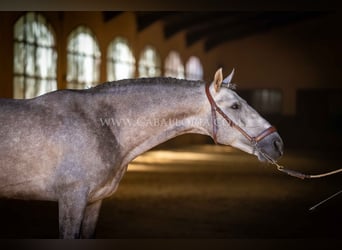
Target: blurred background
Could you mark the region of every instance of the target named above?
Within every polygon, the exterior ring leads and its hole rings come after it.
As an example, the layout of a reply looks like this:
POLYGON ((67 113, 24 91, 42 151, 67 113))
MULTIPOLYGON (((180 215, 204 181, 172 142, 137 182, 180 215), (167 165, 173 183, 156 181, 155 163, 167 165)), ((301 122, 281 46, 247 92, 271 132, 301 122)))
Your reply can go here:
MULTIPOLYGON (((237 70, 233 80, 238 84, 237 92, 277 127, 283 136, 287 147, 306 147, 315 148, 340 147, 342 136, 341 73, 341 43, 340 16, 338 12, 330 11, 256 11, 218 12, 111 12, 74 12, 0 12, 1 56, 0 97, 11 98, 31 98, 56 89, 73 88, 82 89, 105 82, 127 78, 165 76, 212 81, 214 73, 221 66, 225 75, 229 74, 233 67, 237 70)), ((197 136, 184 136, 168 143, 169 145, 208 143, 208 138, 197 136)))
MULTIPOLYGON (((67 88, 82 89, 110 81, 128 78, 167 76, 188 79, 211 81, 216 70, 221 66, 226 76, 235 68, 236 72, 233 80, 237 85, 237 92, 269 121, 276 126, 285 143, 285 154, 283 161, 290 168, 310 172, 323 172, 341 167, 338 157, 342 146, 342 106, 341 75, 342 57, 341 14, 334 11, 250 11, 194 12, 147 11, 49 12, 0 12, 0 68, 0 98, 31 98, 54 90, 67 88)), ((341 224, 341 196, 315 213, 307 213, 307 208, 339 190, 340 176, 321 181, 307 182, 291 179, 258 162, 255 158, 228 147, 219 148, 214 146, 211 138, 199 135, 184 135, 169 141, 142 156, 132 163, 116 195, 105 202, 100 217, 98 235, 103 238, 118 237, 171 237, 259 238, 328 237, 339 238, 339 232, 336 228, 341 224)), ((53 238, 58 236, 56 203, 48 203, 0 200, 1 219, 4 224, 0 237, 53 238)))

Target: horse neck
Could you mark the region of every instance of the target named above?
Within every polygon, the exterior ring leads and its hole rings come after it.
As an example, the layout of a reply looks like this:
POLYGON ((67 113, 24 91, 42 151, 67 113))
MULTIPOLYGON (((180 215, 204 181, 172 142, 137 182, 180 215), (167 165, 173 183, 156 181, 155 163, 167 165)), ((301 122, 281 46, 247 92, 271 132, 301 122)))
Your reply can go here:
POLYGON ((112 104, 115 111, 114 123, 111 128, 120 145, 121 153, 124 157, 123 164, 127 164, 137 156, 153 147, 179 135, 187 133, 208 134, 209 129, 207 120, 209 120, 210 106, 205 96, 204 87, 201 83, 193 86, 188 86, 184 83, 175 85, 159 84, 145 86, 139 85, 127 86, 127 90, 118 91, 114 98, 109 94, 108 102, 112 104))

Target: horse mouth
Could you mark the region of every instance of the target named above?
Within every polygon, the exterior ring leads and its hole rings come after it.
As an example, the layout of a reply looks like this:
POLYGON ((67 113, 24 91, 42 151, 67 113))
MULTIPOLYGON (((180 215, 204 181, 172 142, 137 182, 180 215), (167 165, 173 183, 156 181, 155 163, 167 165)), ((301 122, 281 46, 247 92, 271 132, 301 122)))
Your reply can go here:
POLYGON ((264 163, 267 162, 272 163, 277 161, 270 156, 266 154, 261 152, 257 152, 256 155, 259 161, 264 163))
POLYGON ((279 159, 280 159, 283 154, 283 143, 280 137, 277 133, 274 133, 273 135, 268 138, 264 141, 262 141, 256 145, 255 149, 255 153, 259 160, 259 161, 263 162, 267 162, 274 163, 279 159))

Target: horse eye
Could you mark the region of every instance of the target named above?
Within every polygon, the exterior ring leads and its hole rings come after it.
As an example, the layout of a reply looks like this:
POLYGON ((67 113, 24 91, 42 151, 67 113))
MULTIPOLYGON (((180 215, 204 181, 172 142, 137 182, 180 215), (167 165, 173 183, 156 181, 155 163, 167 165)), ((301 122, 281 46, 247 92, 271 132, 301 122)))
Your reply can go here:
POLYGON ((238 103, 234 103, 231 107, 231 109, 232 109, 236 110, 240 108, 240 105, 238 103))

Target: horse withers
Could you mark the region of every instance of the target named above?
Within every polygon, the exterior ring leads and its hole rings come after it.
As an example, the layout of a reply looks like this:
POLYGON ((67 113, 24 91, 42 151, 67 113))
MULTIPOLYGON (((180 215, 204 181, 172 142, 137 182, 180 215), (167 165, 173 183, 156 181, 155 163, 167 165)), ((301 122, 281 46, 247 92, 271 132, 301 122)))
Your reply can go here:
POLYGON ((102 200, 114 193, 130 162, 139 155, 157 145, 179 135, 187 133, 196 133, 211 136, 219 144, 230 145, 256 156, 261 160, 276 160, 283 154, 283 142, 273 127, 232 90, 230 82, 234 72, 223 80, 221 68, 215 74, 213 82, 209 84, 199 81, 192 81, 160 77, 122 80, 99 85, 93 88, 82 90, 59 90, 31 99, 22 100, 0 99, 0 197, 24 199, 57 201, 59 210, 59 229, 61 238, 93 238, 102 200))

